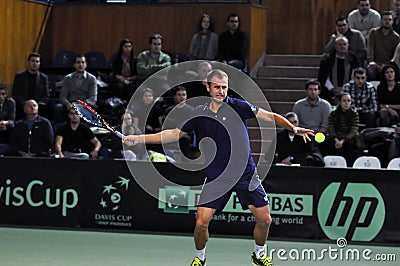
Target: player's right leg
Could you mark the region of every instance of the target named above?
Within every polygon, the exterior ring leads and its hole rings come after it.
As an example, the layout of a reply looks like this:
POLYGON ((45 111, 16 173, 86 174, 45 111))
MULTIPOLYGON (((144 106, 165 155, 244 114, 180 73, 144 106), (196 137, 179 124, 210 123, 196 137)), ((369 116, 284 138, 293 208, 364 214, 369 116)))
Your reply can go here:
POLYGON ((197 215, 196 224, 194 232, 194 239, 196 250, 196 254, 194 259, 192 262, 191 266, 205 266, 206 264, 205 251, 207 242, 209 238, 208 226, 216 210, 212 208, 199 206, 197 210, 197 215))

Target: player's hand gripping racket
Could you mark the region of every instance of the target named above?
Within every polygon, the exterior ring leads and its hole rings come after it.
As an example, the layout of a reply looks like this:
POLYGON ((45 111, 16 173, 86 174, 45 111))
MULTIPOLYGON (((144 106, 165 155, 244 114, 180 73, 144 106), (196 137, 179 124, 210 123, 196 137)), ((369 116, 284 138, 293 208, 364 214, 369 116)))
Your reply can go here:
POLYGON ((96 126, 101 127, 108 130, 112 132, 117 136, 122 139, 125 137, 122 133, 116 130, 105 121, 93 108, 86 103, 80 100, 76 100, 78 101, 72 103, 72 106, 80 117, 86 122, 96 126))

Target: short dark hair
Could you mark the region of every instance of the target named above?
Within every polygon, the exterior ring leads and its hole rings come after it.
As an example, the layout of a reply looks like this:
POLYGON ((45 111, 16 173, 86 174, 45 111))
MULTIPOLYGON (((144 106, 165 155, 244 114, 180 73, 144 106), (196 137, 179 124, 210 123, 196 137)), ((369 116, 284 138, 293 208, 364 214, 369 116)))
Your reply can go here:
POLYGON ((41 58, 41 54, 37 52, 31 52, 28 56, 28 61, 33 57, 37 57, 41 58))
POLYGON ((347 95, 351 97, 350 93, 346 92, 341 92, 339 95, 338 99, 339 103, 343 97, 343 96, 347 95))
POLYGON ((381 13, 381 17, 383 18, 383 16, 389 16, 387 15, 393 16, 393 12, 391 11, 385 11, 381 13))
POLYGON ((358 68, 354 69, 353 75, 358 74, 367 74, 366 70, 362 67, 356 67, 358 68))
POLYGON ((74 64, 78 58, 85 58, 85 62, 88 62, 86 60, 86 56, 82 54, 77 54, 79 55, 76 55, 74 59, 74 64))
POLYGON ((292 112, 289 112, 287 113, 283 116, 287 119, 294 117, 297 119, 298 119, 298 117, 296 113, 292 112))
POLYGON ((318 85, 318 90, 321 90, 321 86, 320 82, 316 79, 312 78, 314 79, 310 79, 306 82, 305 86, 305 90, 308 90, 308 87, 311 85, 318 85))
POLYGON ((229 22, 231 17, 238 17, 238 19, 240 24, 240 20, 238 15, 234 13, 232 13, 228 15, 226 21, 227 22, 229 22))
POLYGON ((211 80, 214 76, 218 76, 218 78, 223 78, 224 76, 228 77, 227 73, 226 73, 223 71, 219 69, 215 69, 211 71, 210 71, 207 76, 207 82, 210 86, 211 84, 211 80))
POLYGON ((187 91, 186 87, 185 87, 181 85, 179 87, 178 85, 175 89, 175 96, 177 92, 180 91, 187 91))
POLYGON ((335 20, 336 25, 339 21, 346 21, 346 23, 348 23, 348 19, 342 15, 338 16, 335 20))
POLYGON ((163 37, 159 34, 154 34, 150 36, 148 40, 148 43, 151 44, 153 43, 151 42, 155 39, 160 39, 162 44, 163 42, 163 37))

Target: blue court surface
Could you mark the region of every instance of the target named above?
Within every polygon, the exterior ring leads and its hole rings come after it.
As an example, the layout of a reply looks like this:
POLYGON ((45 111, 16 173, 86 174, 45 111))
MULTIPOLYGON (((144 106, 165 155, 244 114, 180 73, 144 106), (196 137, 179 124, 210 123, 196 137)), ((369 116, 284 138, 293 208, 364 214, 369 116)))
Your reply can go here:
MULTIPOLYGON (((126 265, 143 266, 188 266, 193 258, 194 248, 192 236, 188 235, 163 235, 152 233, 124 233, 70 230, 29 229, 21 228, 0 227, 0 266, 16 266, 24 265, 37 266, 58 265, 91 266, 122 266, 126 265)), ((335 241, 309 242, 301 242, 268 240, 268 252, 273 255, 274 266, 287 265, 388 265, 400 265, 400 246, 360 245, 351 244, 339 248, 335 241)), ((247 238, 212 236, 207 247, 207 266, 239 266, 252 265, 249 258, 253 248, 253 239, 247 238)))

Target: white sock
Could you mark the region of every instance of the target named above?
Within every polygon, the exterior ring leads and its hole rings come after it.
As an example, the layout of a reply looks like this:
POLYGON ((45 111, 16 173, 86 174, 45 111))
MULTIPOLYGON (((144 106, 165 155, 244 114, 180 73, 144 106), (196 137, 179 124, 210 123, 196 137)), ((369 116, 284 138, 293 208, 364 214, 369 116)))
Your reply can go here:
POLYGON ((257 259, 259 259, 264 255, 265 251, 264 245, 262 246, 260 246, 255 243, 254 246, 254 252, 256 256, 257 259))
POLYGON ((195 256, 199 258, 200 260, 204 261, 205 259, 205 253, 206 247, 200 250, 196 250, 195 256))

